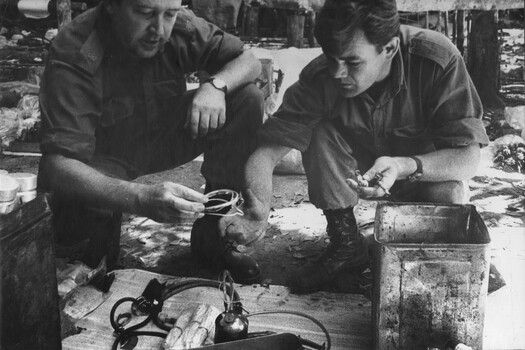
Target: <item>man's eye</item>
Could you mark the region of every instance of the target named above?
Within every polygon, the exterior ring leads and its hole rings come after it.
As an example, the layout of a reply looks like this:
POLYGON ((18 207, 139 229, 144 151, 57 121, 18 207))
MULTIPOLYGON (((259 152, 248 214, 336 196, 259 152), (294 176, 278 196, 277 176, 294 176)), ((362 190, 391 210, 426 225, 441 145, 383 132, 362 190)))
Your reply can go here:
POLYGON ((346 64, 351 67, 356 67, 360 65, 361 63, 362 62, 350 61, 346 61, 346 64))
POLYGON ((136 9, 136 12, 141 15, 144 16, 149 16, 153 14, 153 11, 152 10, 144 9, 136 9))
POLYGON ((165 15, 166 18, 172 19, 176 17, 177 13, 178 12, 166 12, 165 15))

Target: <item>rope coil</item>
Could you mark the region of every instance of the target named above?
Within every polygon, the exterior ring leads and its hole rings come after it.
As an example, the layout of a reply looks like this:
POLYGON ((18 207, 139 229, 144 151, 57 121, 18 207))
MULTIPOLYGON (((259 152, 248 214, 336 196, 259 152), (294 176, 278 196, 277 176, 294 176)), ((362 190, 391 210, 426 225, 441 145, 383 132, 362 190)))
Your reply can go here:
POLYGON ((233 190, 227 189, 222 189, 218 190, 212 191, 206 194, 208 201, 207 205, 203 213, 210 215, 223 216, 232 216, 239 215, 241 216, 245 214, 238 206, 242 205, 243 201, 242 197, 239 192, 233 190), (226 212, 224 210, 229 208, 226 212))

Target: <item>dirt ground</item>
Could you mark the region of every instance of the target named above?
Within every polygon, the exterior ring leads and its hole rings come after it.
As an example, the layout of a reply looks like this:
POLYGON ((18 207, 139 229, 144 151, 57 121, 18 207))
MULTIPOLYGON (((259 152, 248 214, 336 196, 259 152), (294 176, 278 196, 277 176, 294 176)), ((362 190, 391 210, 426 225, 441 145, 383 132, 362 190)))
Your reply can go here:
MULTIPOLYGON (((259 262, 265 284, 286 285, 287 276, 307 262, 316 258, 324 249, 328 242, 325 232, 326 222, 322 213, 308 201, 306 178, 302 175, 274 175, 273 203, 268 228, 263 238, 252 247, 247 247, 245 251, 259 262)), ((219 272, 210 270, 191 259, 190 251, 190 235, 192 222, 176 225, 159 224, 146 218, 126 215, 122 227, 121 250, 121 268, 138 268, 169 275, 215 278, 219 272)), ((496 168, 493 159, 497 146, 493 143, 482 150, 482 163, 476 176, 470 181, 471 201, 480 213, 488 228, 525 228, 525 175, 515 172, 507 172, 496 168)), ((509 45, 503 45, 502 86, 523 83, 523 69, 520 63, 523 59, 523 30, 520 31, 521 43, 511 35, 509 45)), ((204 180, 199 171, 201 163, 198 159, 176 169, 139 178, 141 182, 152 183, 169 180, 199 190, 203 188, 204 180)), ((510 137, 520 133, 505 122, 504 109, 485 111, 484 119, 491 140, 506 135, 510 137)), ((36 174, 38 170, 39 157, 0 155, 0 167, 11 172, 28 172, 36 174)), ((357 208, 356 213, 361 230, 368 238, 372 238, 376 201, 362 201, 357 208)), ((503 94, 505 106, 525 105, 524 92, 517 93, 511 91, 503 94)), ((284 66, 297 66, 297 56, 287 62, 280 62, 284 66)), ((326 286, 327 290, 337 290, 337 286, 326 286)), ((310 59, 303 56, 304 64, 310 59)))
MULTIPOLYGON (((260 264, 264 284, 286 285, 287 277, 308 261, 315 259, 324 249, 328 242, 325 232, 326 222, 321 211, 308 202, 306 179, 304 175, 274 175, 274 185, 272 210, 267 231, 263 238, 253 246, 246 248, 246 252, 254 257, 260 264)), ((190 251, 190 236, 192 221, 179 225, 160 224, 146 218, 126 214, 122 227, 121 250, 121 268, 137 268, 172 276, 191 277, 217 278, 219 272, 208 269, 192 259, 190 251)), ((506 172, 493 167, 492 157, 494 144, 482 150, 482 164, 477 175, 470 181, 471 201, 477 208, 489 229, 493 227, 525 228, 525 178, 523 174, 506 172)), ((139 178, 137 181, 151 183, 167 180, 177 182, 198 190, 205 184, 199 171, 201 162, 196 160, 176 169, 139 178)), ((39 157, 26 157, 4 156, 1 159, 2 167, 12 172, 24 172, 37 173, 39 157)), ((368 238, 372 239, 376 201, 361 201, 356 210, 359 225, 362 231, 368 238)), ((334 285, 324 288, 328 291, 341 291, 341 286, 334 285)), ((348 292, 357 292, 352 290, 342 290, 348 292)))

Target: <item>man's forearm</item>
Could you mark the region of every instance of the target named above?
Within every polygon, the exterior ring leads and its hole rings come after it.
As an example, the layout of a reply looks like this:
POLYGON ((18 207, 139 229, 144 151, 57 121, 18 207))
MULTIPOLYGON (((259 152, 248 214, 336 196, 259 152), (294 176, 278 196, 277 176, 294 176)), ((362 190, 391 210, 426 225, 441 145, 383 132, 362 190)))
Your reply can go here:
POLYGON ((244 51, 243 53, 228 63, 217 72, 214 76, 219 78, 226 82, 229 91, 233 91, 237 88, 250 82, 252 82, 260 75, 261 69, 261 62, 249 51, 244 51))
POLYGON ((112 210, 133 213, 137 213, 138 209, 137 206, 140 190, 144 185, 114 178, 105 175, 93 168, 77 160, 58 155, 45 155, 42 160, 43 164, 43 170, 48 174, 52 174, 49 178, 49 184, 52 190, 61 194, 77 198, 97 206, 112 210))
POLYGON ((277 145, 263 145, 256 150, 250 157, 247 162, 245 171, 246 185, 245 195, 247 210, 247 214, 259 220, 267 220, 269 213, 271 204, 272 192, 272 177, 274 168, 281 158, 289 152, 291 148, 277 145))
MULTIPOLYGON (((459 181, 468 179, 474 176, 477 170, 480 160, 480 148, 478 144, 474 144, 465 147, 444 149, 422 155, 416 155, 422 161, 423 169, 423 175, 420 180, 430 182, 435 182, 455 180, 459 181)), ((417 167, 416 163, 413 159, 405 157, 396 157, 395 159, 399 166, 400 170, 398 176, 398 180, 405 179, 410 175, 415 172, 417 167)))

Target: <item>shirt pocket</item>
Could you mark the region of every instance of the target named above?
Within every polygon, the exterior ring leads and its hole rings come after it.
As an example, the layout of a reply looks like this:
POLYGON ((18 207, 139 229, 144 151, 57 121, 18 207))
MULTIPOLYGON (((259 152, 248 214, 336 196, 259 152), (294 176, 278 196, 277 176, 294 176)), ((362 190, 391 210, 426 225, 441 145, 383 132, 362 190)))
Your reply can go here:
POLYGON ((183 96, 186 90, 185 80, 166 80, 168 81, 155 82, 152 87, 155 98, 160 114, 160 119, 171 123, 179 119, 177 116, 184 116, 186 113, 181 113, 183 104, 183 96))
POLYGON ((162 106, 168 107, 174 103, 183 95, 186 90, 185 81, 173 80, 164 81, 158 82, 153 83, 153 92, 155 97, 162 106))
POLYGON ((134 102, 133 98, 129 97, 115 97, 110 99, 103 104, 103 110, 101 122, 102 127, 109 127, 113 126, 122 121, 130 117, 133 113, 135 109, 134 102))
POLYGON ((405 156, 421 154, 425 154, 434 151, 435 149, 432 139, 431 132, 427 126, 416 124, 412 124, 402 127, 393 129, 393 146, 396 156, 405 156))

